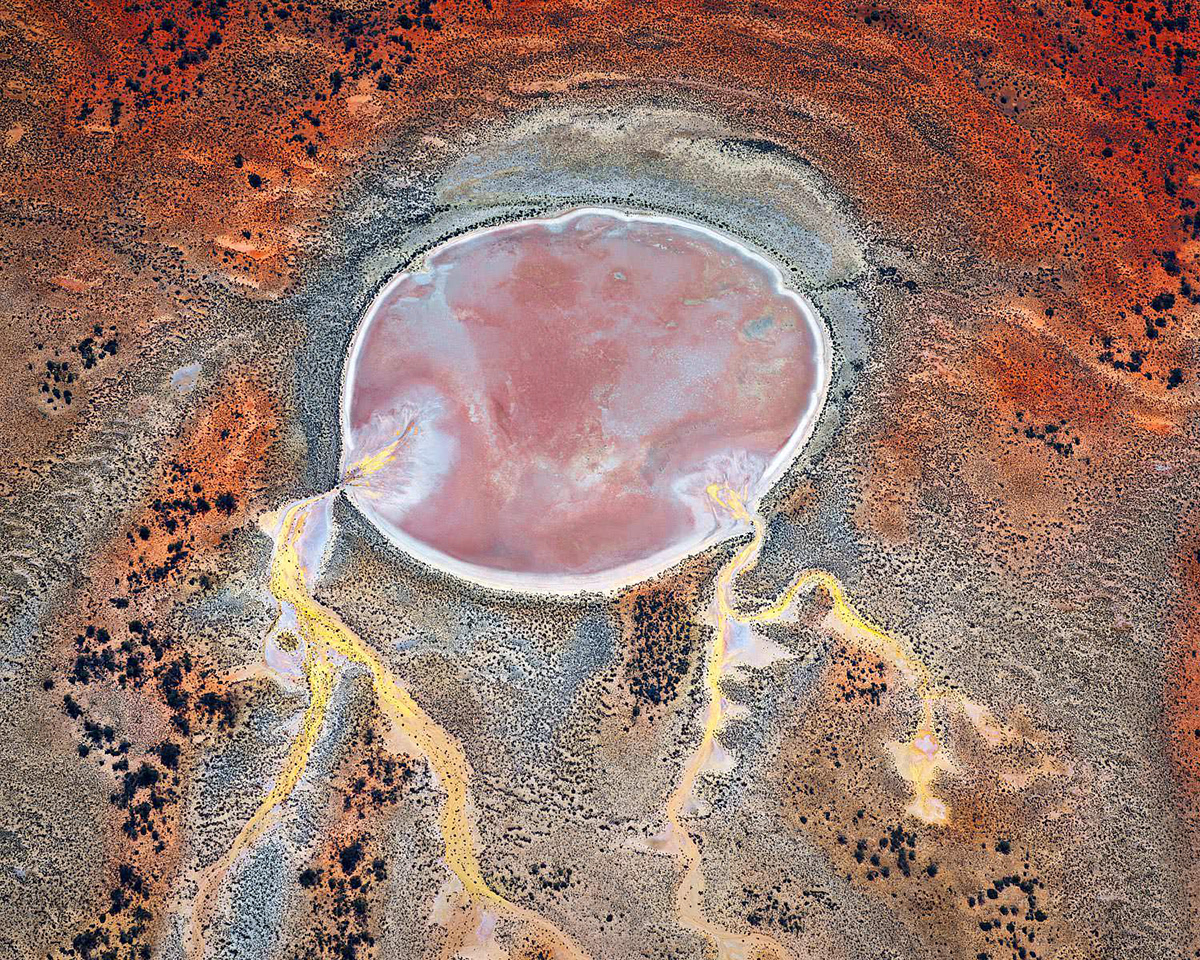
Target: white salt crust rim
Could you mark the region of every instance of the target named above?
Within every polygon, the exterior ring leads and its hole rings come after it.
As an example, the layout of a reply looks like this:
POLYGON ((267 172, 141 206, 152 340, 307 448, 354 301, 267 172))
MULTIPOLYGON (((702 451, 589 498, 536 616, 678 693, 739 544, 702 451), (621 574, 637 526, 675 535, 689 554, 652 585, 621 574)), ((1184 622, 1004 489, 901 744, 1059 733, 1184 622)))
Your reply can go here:
MULTIPOLYGON (((745 524, 722 525, 704 537, 676 544, 640 560, 604 571, 583 575, 538 575, 506 571, 458 560, 397 529, 375 511, 368 499, 349 486, 345 492, 354 505, 384 536, 411 557, 442 572, 491 589, 532 594, 565 596, 584 592, 612 593, 652 578, 720 542, 739 534, 745 524)), ((430 251, 439 253, 485 234, 502 233, 533 223, 560 224, 585 215, 605 216, 627 222, 659 223, 706 236, 721 245, 729 246, 765 267, 772 279, 775 293, 793 300, 813 331, 816 350, 817 385, 795 431, 750 491, 746 507, 755 513, 763 497, 792 464, 812 434, 826 398, 832 376, 832 347, 828 331, 812 303, 788 286, 779 267, 734 238, 705 226, 666 215, 630 212, 616 208, 588 206, 545 217, 529 218, 477 229, 451 239, 430 251)), ((340 398, 341 442, 341 473, 346 471, 347 438, 351 435, 349 384, 353 383, 364 338, 387 295, 405 279, 418 271, 417 264, 398 272, 378 291, 359 323, 351 342, 341 381, 340 398)))

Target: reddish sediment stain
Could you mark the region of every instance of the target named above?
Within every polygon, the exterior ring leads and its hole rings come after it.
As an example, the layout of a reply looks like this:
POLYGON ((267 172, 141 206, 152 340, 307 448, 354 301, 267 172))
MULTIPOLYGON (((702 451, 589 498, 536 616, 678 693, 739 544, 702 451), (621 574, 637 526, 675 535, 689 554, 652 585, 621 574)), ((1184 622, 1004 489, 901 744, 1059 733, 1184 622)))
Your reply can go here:
POLYGON ((751 498, 766 492, 806 438, 827 388, 829 352, 824 327, 804 300, 783 286, 781 273, 755 253, 709 230, 671 219, 584 208, 553 219, 525 221, 471 234, 432 253, 420 272, 402 273, 380 293, 353 344, 344 397, 345 463, 383 447, 411 422, 417 426, 407 457, 397 458, 351 497, 385 533, 420 558, 462 576, 492 584, 552 590, 619 585, 661 571, 720 536, 723 526, 704 491, 711 482, 729 483, 751 498))

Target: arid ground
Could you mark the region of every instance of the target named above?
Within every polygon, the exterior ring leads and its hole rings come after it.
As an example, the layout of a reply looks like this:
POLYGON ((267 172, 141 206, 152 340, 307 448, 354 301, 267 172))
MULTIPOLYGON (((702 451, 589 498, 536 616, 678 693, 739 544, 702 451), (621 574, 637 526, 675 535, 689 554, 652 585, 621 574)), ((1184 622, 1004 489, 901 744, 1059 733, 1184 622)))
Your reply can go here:
MULTIPOLYGON (((1183 960, 1200 957, 1200 175, 1200 11, 1184 0, 968 2, 646 2, 290 0, 0 1, 0 958, 89 959, 798 960, 1183 960), (737 310, 710 317, 717 340, 673 354, 549 349, 545 313, 589 331, 615 316, 586 283, 562 301, 552 276, 583 278, 585 257, 548 272, 488 260, 531 314, 491 337, 487 364, 454 368, 438 335, 374 356, 402 388, 434 352, 459 428, 499 423, 508 450, 462 441, 457 462, 416 400, 359 450, 343 436, 343 386, 359 321, 396 275, 423 270, 456 237, 583 208, 690 223, 744 245, 819 317, 828 382, 803 445, 763 490, 754 485, 788 430, 766 419, 816 375, 811 353, 737 310), (407 550, 359 508, 405 481, 424 491, 425 512, 395 514, 417 539, 491 570, 596 574, 703 531, 666 569, 572 590, 533 591, 407 550), (617 402, 592 386, 636 372, 627 426, 669 416, 715 472, 652 458, 636 430, 602 457, 593 441, 617 402), (712 348, 724 363, 754 357, 754 377, 694 380, 712 348), (512 397, 544 396, 533 420, 495 399, 515 370, 512 397), (541 481, 571 461, 575 487, 541 481)), ((689 300, 647 278, 623 322, 672 322, 689 300)), ((468 277, 455 309, 486 330, 495 301, 468 277)), ((737 285, 700 270, 708 297, 737 285)))

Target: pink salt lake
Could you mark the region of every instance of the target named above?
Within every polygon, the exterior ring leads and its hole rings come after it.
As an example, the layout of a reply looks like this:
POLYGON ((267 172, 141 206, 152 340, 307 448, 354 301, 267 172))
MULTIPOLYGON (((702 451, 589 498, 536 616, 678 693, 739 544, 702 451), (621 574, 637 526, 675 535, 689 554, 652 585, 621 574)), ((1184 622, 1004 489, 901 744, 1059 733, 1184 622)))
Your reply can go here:
POLYGON ((353 340, 342 389, 343 470, 387 446, 410 422, 416 424, 396 459, 347 495, 377 528, 412 556, 458 576, 493 587, 550 592, 613 589, 658 573, 731 533, 730 521, 705 492, 710 483, 729 483, 752 505, 781 476, 809 435, 828 386, 829 345, 824 327, 807 301, 786 287, 778 268, 727 236, 674 218, 587 207, 552 218, 521 221, 464 235, 432 251, 418 269, 397 275, 379 292, 353 340))

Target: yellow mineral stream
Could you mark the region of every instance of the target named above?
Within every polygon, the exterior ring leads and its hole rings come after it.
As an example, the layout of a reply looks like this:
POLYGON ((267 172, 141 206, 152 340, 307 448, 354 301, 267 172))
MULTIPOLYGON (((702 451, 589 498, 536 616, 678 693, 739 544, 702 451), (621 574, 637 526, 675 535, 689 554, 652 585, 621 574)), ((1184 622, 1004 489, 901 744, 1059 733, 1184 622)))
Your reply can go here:
POLYGON ((681 925, 706 937, 715 946, 719 960, 775 960, 789 955, 778 942, 762 934, 741 934, 708 921, 703 910, 704 881, 700 851, 695 839, 682 822, 693 799, 697 781, 713 761, 719 735, 730 705, 721 692, 731 623, 759 624, 777 620, 789 610, 797 597, 819 587, 827 593, 832 603, 832 614, 844 636, 888 659, 915 687, 922 703, 918 730, 909 742, 889 744, 900 776, 912 785, 913 799, 906 812, 929 823, 946 823, 949 812, 944 802, 932 795, 932 783, 939 769, 952 769, 932 730, 934 705, 943 694, 933 686, 929 670, 907 645, 861 615, 848 600, 837 578, 823 570, 803 570, 774 602, 752 614, 736 611, 730 595, 735 577, 757 566, 765 535, 765 524, 761 516, 749 514, 741 496, 726 484, 709 485, 709 496, 737 520, 752 523, 753 537, 720 569, 715 590, 716 616, 714 641, 706 659, 704 681, 708 695, 702 736, 665 808, 685 866, 676 894, 676 909, 681 925))
MULTIPOLYGON (((203 960, 205 949, 204 928, 210 902, 237 856, 257 839, 267 825, 269 816, 291 793, 303 772, 323 724, 334 684, 335 667, 329 656, 334 653, 369 670, 378 702, 400 732, 423 754, 445 795, 439 817, 446 865, 456 877, 472 909, 461 913, 464 922, 478 922, 480 911, 514 920, 532 930, 543 948, 552 950, 554 960, 589 960, 586 954, 572 938, 542 916, 509 901, 489 887, 481 872, 473 829, 469 764, 459 744, 426 714, 406 690, 396 682, 374 652, 333 611, 317 603, 310 593, 298 544, 314 507, 351 485, 369 486, 371 476, 394 458, 405 440, 416 432, 412 423, 385 449, 362 460, 347 471, 343 483, 325 495, 294 503, 286 509, 278 533, 270 571, 270 589, 282 610, 291 609, 305 648, 304 669, 310 699, 297 737, 292 741, 280 775, 225 855, 202 875, 191 918, 189 956, 194 960, 203 960)), ((452 932, 449 939, 462 939, 465 934, 452 932)))
MULTIPOLYGON (((487 915, 511 920, 528 929, 555 960, 588 960, 580 945, 549 921, 495 892, 483 877, 477 853, 470 790, 471 769, 459 744, 426 714, 407 691, 397 683, 373 651, 333 612, 312 597, 299 544, 311 515, 349 486, 371 487, 372 476, 391 461, 417 429, 411 422, 388 446, 352 465, 339 485, 326 494, 288 505, 277 530, 268 584, 282 611, 291 613, 304 648, 303 669, 310 700, 274 784, 221 859, 202 873, 189 925, 188 954, 191 960, 204 960, 206 920, 212 900, 236 859, 267 829, 271 813, 289 797, 301 777, 322 728, 334 686, 337 664, 334 654, 369 670, 378 702, 401 734, 425 757, 445 796, 439 815, 446 865, 456 878, 469 909, 455 911, 457 927, 448 932, 446 956, 477 935, 467 928, 490 929, 487 915)), ((711 766, 729 704, 722 695, 730 624, 758 624, 780 619, 800 595, 821 587, 832 601, 832 615, 843 635, 888 659, 915 687, 923 705, 918 730, 908 743, 889 743, 900 775, 913 786, 913 800, 907 812, 930 823, 944 823, 949 815, 945 804, 931 793, 938 769, 952 769, 932 731, 934 704, 942 694, 933 687, 928 669, 907 645, 865 618, 849 603, 838 580, 823 570, 804 570, 775 601, 754 613, 738 613, 730 599, 735 578, 757 565, 765 536, 765 521, 748 511, 741 496, 729 486, 714 484, 707 489, 711 498, 737 520, 752 524, 753 536, 720 571, 716 586, 716 635, 706 658, 704 680, 708 695, 702 736, 665 808, 685 868, 676 892, 676 908, 681 924, 707 938, 716 948, 719 960, 786 960, 788 953, 766 934, 733 932, 705 918, 704 881, 700 848, 682 820, 690 814, 696 782, 711 766)))

